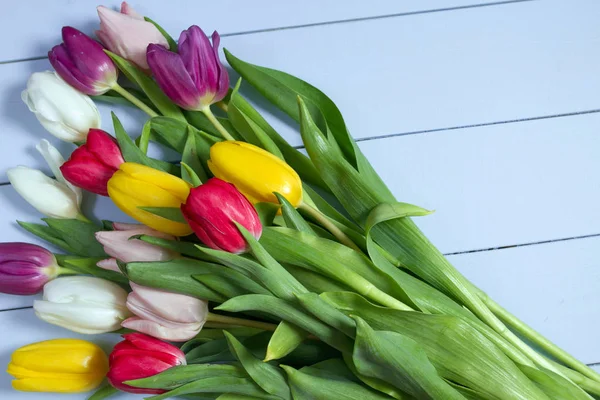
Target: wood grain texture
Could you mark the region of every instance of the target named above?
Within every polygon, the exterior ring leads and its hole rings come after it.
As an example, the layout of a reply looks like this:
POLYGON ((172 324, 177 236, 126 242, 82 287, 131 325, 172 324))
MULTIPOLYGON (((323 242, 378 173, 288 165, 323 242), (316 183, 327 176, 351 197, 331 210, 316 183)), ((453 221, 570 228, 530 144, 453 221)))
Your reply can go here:
MULTIPOLYGON (((323 2, 316 0, 307 0, 300 2, 284 2, 273 0, 256 0, 251 2, 235 0, 227 0, 215 2, 201 2, 190 0, 163 1, 159 0, 132 0, 128 2, 141 14, 146 15, 158 22, 176 38, 181 31, 194 24, 200 25, 209 35, 216 28, 223 36, 247 32, 348 20, 442 9, 495 3, 498 1, 480 0, 430 0, 426 2, 411 0, 407 1, 377 0, 366 2, 359 0, 338 0, 323 2)), ((95 7, 100 3, 117 10, 121 2, 113 0, 101 2, 91 1, 58 0, 49 2, 44 0, 23 0, 12 4, 3 11, 0 33, 1 37, 12 37, 18 31, 19 40, 5 40, 0 45, 0 61, 13 60, 44 56, 51 47, 60 41, 60 30, 62 26, 71 25, 89 34, 93 34, 99 25, 95 7)))

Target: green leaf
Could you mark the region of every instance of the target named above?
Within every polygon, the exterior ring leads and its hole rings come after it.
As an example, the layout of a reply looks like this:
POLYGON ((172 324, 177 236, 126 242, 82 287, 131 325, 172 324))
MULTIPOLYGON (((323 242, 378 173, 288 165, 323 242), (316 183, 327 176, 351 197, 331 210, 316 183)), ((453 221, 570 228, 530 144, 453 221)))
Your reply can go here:
POLYGON ((182 167, 186 164, 193 170, 193 174, 182 169, 182 178, 196 187, 207 180, 208 180, 208 176, 203 166, 200 161, 198 156, 196 140, 195 139, 196 135, 189 126, 188 128, 188 134, 182 155, 182 159, 181 161, 182 167), (196 175, 195 180, 193 175, 196 175))
MULTIPOLYGON (((183 153, 190 132, 194 132, 196 143, 205 142, 210 146, 215 143, 224 140, 219 137, 195 128, 186 122, 171 118, 158 116, 160 117, 154 117, 150 120, 152 128, 153 139, 166 146, 171 148, 179 153, 183 153)), ((197 147, 197 153, 202 160, 205 154, 201 152, 201 148, 197 147)))
POLYGON ((251 380, 247 378, 240 378, 223 376, 210 378, 200 379, 181 386, 175 389, 159 395, 148 397, 145 399, 160 400, 165 399, 186 394, 197 393, 230 393, 255 396, 265 399, 277 399, 277 397, 265 395, 265 392, 251 380))
POLYGON ((114 282, 123 286, 129 289, 129 282, 127 278, 118 272, 106 270, 97 266, 98 262, 104 259, 104 257, 90 258, 67 257, 61 260, 60 265, 80 273, 94 276, 114 282))
MULTIPOLYGON (((113 90, 110 91, 102 95, 94 96, 90 96, 92 100, 97 101, 104 102, 112 104, 123 105, 137 108, 137 106, 117 92, 113 90)), ((139 100, 149 107, 149 108, 154 109, 154 105, 142 91, 131 88, 127 88, 127 91, 133 95, 139 100)))
POLYGON ((183 365, 170 368, 156 375, 140 379, 125 381, 124 383, 128 385, 140 388, 158 389, 171 390, 183 385, 200 379, 220 377, 234 377, 243 378, 247 376, 244 369, 237 365, 217 364, 196 364, 192 365, 183 365))
POLYGON ((179 171, 175 165, 162 161, 153 159, 145 155, 143 151, 138 148, 126 132, 117 116, 112 112, 111 112, 115 133, 117 140, 125 161, 137 163, 172 174, 177 176, 179 171))
POLYGON ((272 296, 258 295, 246 295, 227 300, 215 309, 232 312, 251 311, 261 311, 270 314, 287 321, 309 332, 336 349, 343 352, 347 352, 351 351, 352 343, 347 336, 327 325, 310 315, 300 310, 289 302, 272 296))
POLYGON ((291 264, 283 263, 284 267, 301 283, 311 292, 319 293, 331 291, 352 291, 349 287, 340 282, 313 271, 300 267, 295 266, 291 264))
POLYGON ((398 400, 413 399, 413 397, 406 394, 401 391, 392 385, 378 378, 372 378, 368 376, 362 374, 357 370, 352 358, 352 355, 344 354, 343 359, 346 365, 357 378, 368 386, 374 389, 398 400))
POLYGON ((273 203, 267 202, 261 202, 253 204, 258 214, 260 219, 263 226, 269 226, 273 225, 273 221, 277 214, 279 210, 279 206, 273 203))
POLYGON ((221 275, 210 274, 198 275, 193 275, 193 278, 197 280, 209 288, 223 295, 227 298, 230 298, 246 294, 271 294, 268 290, 258 284, 249 278, 235 271, 228 270, 221 275))
POLYGON ((283 156, 285 160, 299 175, 303 181, 317 186, 325 190, 329 190, 321 178, 319 173, 314 166, 309 158, 292 146, 278 133, 274 129, 248 101, 236 90, 231 96, 228 106, 228 114, 231 122, 244 138, 247 141, 265 149, 271 151, 273 144, 280 150, 272 153, 279 157, 283 156))
POLYGON ((162 91, 156 83, 147 75, 137 67, 130 62, 119 56, 107 50, 105 51, 127 78, 134 83, 137 84, 146 95, 164 116, 185 121, 185 118, 179 107, 172 102, 162 91))
POLYGON ((290 390, 286 382, 283 371, 276 367, 268 363, 264 363, 247 350, 233 335, 225 332, 225 336, 228 342, 230 350, 236 357, 253 380, 257 384, 264 390, 269 393, 280 398, 287 400, 291 400, 290 390))
POLYGON ((66 241, 61 238, 58 233, 51 228, 47 226, 41 224, 29 223, 20 221, 16 221, 20 226, 29 232, 46 241, 70 253, 74 253, 74 250, 70 248, 66 241))
POLYGON ((218 397, 217 400, 250 400, 261 399, 261 397, 257 397, 244 395, 235 394, 227 393, 218 397))
POLYGON ((170 51, 177 53, 178 49, 177 43, 160 25, 148 17, 144 17, 144 20, 153 24, 159 31, 167 41, 168 42, 170 51))
POLYGON ((354 321, 343 313, 325 301, 315 293, 305 293, 296 295, 301 305, 309 312, 323 322, 345 334, 349 337, 354 338, 355 334, 355 325, 354 321))
POLYGON ((47 223, 49 227, 63 239, 74 254, 86 257, 107 257, 102 245, 95 239, 95 233, 103 229, 95 224, 89 223, 73 219, 66 219, 44 218, 42 220, 47 223))
POLYGON ((539 369, 520 364, 519 367, 525 374, 531 380, 553 400, 589 400, 590 396, 577 385, 561 376, 551 371, 544 369, 539 369))
POLYGON ((92 395, 88 397, 88 400, 102 400, 110 397, 118 393, 120 391, 109 384, 105 384, 95 391, 92 395))
POLYGON ((355 293, 324 293, 319 296, 348 315, 358 316, 365 320, 373 329, 397 332, 416 341, 424 350, 428 358, 443 378, 485 394, 484 399, 548 399, 516 366, 508 357, 464 319, 450 316, 427 314, 394 310, 376 306, 355 293))
POLYGON ((406 203, 398 202, 396 203, 382 203, 372 209, 367 218, 365 226, 365 234, 368 236, 372 228, 376 225, 383 222, 399 218, 413 217, 416 216, 424 216, 432 214, 434 211, 427 210, 417 206, 406 203))
POLYGON ((390 399, 386 395, 374 391, 361 384, 348 380, 343 380, 329 379, 307 374, 307 373, 282 365, 282 367, 287 374, 293 397, 296 400, 329 400, 333 399, 356 400, 379 400, 390 399))
POLYGON ((277 360, 283 358, 297 348, 310 334, 310 333, 286 321, 282 321, 277 327, 272 336, 267 348, 265 359, 265 361, 277 360))
POLYGON ((295 120, 300 122, 300 116, 298 112, 297 101, 298 96, 302 96, 312 107, 312 112, 325 118, 324 122, 334 135, 346 157, 351 164, 355 164, 355 153, 354 144, 348 133, 342 116, 338 108, 328 97, 315 87, 297 78, 283 72, 254 65, 245 62, 233 56, 228 50, 224 49, 225 55, 230 65, 247 81, 251 84, 270 101, 295 120))
POLYGON ((144 207, 140 206, 139 208, 143 210, 158 216, 162 217, 171 221, 187 224, 187 221, 183 215, 180 208, 174 207, 144 207))
POLYGON ((188 165, 184 162, 182 161, 181 163, 180 161, 182 179, 189 183, 192 187, 196 187, 201 186, 202 182, 195 171, 188 165))
POLYGON ((236 98, 241 97, 238 92, 241 82, 239 78, 232 92, 227 111, 228 117, 236 131, 242 135, 245 141, 266 150, 277 157, 283 160, 284 158, 280 150, 270 137, 266 134, 264 130, 240 109, 237 105, 240 101, 236 98))
POLYGON ((274 193, 281 205, 282 214, 287 227, 302 232, 309 234, 315 235, 315 234, 311 227, 285 197, 278 193, 274 193))
POLYGON ((223 296, 205 286, 193 278, 192 275, 211 273, 218 269, 223 269, 223 267, 215 264, 189 259, 176 259, 176 260, 161 262, 141 262, 127 263, 126 267, 128 278, 135 283, 146 286, 183 294, 210 301, 221 302, 226 301, 223 296))
POLYGON ((360 373, 369 377, 381 379, 395 386, 399 389, 419 399, 447 399, 464 400, 464 397, 444 381, 431 363, 422 347, 414 340, 396 332, 382 331, 375 331, 363 320, 359 317, 353 317, 357 325, 357 331, 353 355, 354 364, 360 373))
POLYGON ((136 142, 138 147, 143 154, 147 155, 150 137, 151 135, 151 124, 149 119, 143 126, 141 135, 137 138, 136 142))

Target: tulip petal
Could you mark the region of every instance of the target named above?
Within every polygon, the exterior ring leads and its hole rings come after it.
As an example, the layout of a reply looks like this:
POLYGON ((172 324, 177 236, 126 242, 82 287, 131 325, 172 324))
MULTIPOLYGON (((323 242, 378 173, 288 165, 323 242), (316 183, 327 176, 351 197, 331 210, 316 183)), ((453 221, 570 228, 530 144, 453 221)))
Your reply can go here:
POLYGON ((117 170, 125 161, 122 155, 121 151, 115 138, 104 131, 99 129, 90 129, 87 140, 86 145, 89 151, 96 157, 98 161, 102 163, 106 166, 115 170, 117 170))
POLYGON ((156 322, 136 317, 131 317, 121 323, 122 327, 138 331, 160 339, 176 342, 183 342, 191 339, 197 335, 200 331, 200 329, 183 329, 179 327, 177 328, 168 328, 156 322))
POLYGON ((55 177, 55 179, 66 184, 76 197, 77 204, 81 206, 82 196, 82 192, 80 188, 73 185, 65 179, 61 171, 61 167, 65 162, 64 158, 56 148, 50 144, 47 140, 43 139, 36 147, 36 148, 44 158, 55 177))
POLYGON ((220 43, 220 37, 217 31, 214 31, 212 35, 212 45, 217 66, 218 70, 218 81, 216 93, 212 102, 214 103, 220 101, 227 95, 229 88, 230 83, 227 69, 223 65, 220 61, 219 56, 218 50, 220 43))
POLYGON ((133 11, 131 7, 122 5, 122 10, 126 10, 128 13, 120 13, 100 5, 97 9, 100 20, 100 30, 96 32, 97 36, 108 49, 126 59, 130 60, 141 68, 145 70, 149 69, 148 63, 146 57, 147 48, 149 44, 154 44, 168 49, 168 42, 153 24, 144 20, 143 17, 133 11))
POLYGON ((218 59, 215 60, 213 48, 208 38, 199 26, 194 25, 187 30, 182 32, 179 39, 178 48, 182 60, 198 92, 201 97, 209 97, 208 104, 212 103, 212 99, 217 89, 217 85, 219 73, 218 65, 218 59))
POLYGON ((109 258, 99 261, 96 265, 99 267, 103 269, 121 273, 121 271, 115 258, 109 258))
POLYGON ((71 191, 67 185, 50 178, 38 170, 22 166, 7 170, 7 176, 13 187, 25 200, 40 212, 50 217, 70 219, 76 218, 80 213, 76 195, 71 191), (39 195, 44 192, 44 196, 39 195))
POLYGON ((178 348, 162 341, 149 336, 137 333, 131 333, 123 335, 124 338, 134 346, 139 349, 162 353, 170 356, 177 360, 178 364, 182 365, 186 364, 185 354, 178 348))
POLYGON ((61 77, 71 86, 83 93, 90 94, 96 94, 94 88, 94 80, 81 71, 80 71, 63 43, 53 47, 48 53, 49 60, 52 66, 61 77))
POLYGON ((144 17, 135 11, 127 2, 123 1, 121 4, 120 12, 121 14, 125 14, 135 19, 142 21, 144 20, 144 17))
POLYGON ((105 252, 111 256, 124 262, 145 261, 165 261, 173 259, 178 254, 161 247, 153 245, 137 239, 129 240, 133 236, 141 234, 150 234, 154 236, 166 236, 167 239, 174 239, 173 236, 160 233, 153 235, 156 231, 148 232, 148 229, 142 229, 123 231, 100 231, 95 234, 96 238, 104 247, 105 252))
POLYGON ((119 329, 121 322, 129 315, 122 310, 103 306, 96 304, 74 303, 54 303, 47 301, 35 300, 33 307, 36 314, 39 318, 47 322, 79 333, 88 334, 96 334, 112 332, 119 329))
POLYGON ((128 293, 120 286, 112 282, 99 278, 87 276, 70 276, 58 278, 47 284, 44 289, 44 300, 56 303, 76 302, 80 301, 87 304, 100 304, 106 306, 124 308, 128 293))
POLYGON ((197 88, 184 63, 180 55, 172 52, 159 45, 151 44, 147 50, 147 62, 158 84, 164 93, 175 103, 183 108, 190 110, 199 110, 204 106, 199 102, 202 95, 197 88))

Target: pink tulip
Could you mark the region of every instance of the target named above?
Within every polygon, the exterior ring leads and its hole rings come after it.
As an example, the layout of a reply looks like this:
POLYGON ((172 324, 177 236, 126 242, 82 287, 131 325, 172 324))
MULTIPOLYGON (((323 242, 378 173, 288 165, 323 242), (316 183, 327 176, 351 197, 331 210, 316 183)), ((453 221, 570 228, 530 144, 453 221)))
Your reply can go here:
POLYGON ((146 287, 130 282, 132 291, 128 296, 126 305, 129 310, 137 316, 131 317, 122 322, 123 327, 141 332, 159 339, 177 342, 187 341, 197 335, 204 325, 208 312, 208 305, 206 301, 184 295, 146 287))
POLYGON ((97 9, 100 20, 100 28, 96 33, 101 42, 111 51, 128 60, 134 63, 144 70, 148 70, 148 64, 146 60, 146 50, 149 44, 156 44, 166 48, 169 47, 166 39, 152 23, 145 21, 143 17, 136 12, 126 2, 122 2, 120 13, 100 5, 97 9))
POLYGON ((129 239, 133 236, 140 235, 147 235, 168 240, 175 240, 175 237, 161 232, 156 231, 146 226, 138 224, 113 223, 114 231, 101 231, 96 233, 96 238, 104 247, 105 252, 113 258, 98 262, 98 266, 102 268, 119 272, 116 259, 123 262, 166 261, 176 258, 179 254, 173 251, 135 239, 129 239))

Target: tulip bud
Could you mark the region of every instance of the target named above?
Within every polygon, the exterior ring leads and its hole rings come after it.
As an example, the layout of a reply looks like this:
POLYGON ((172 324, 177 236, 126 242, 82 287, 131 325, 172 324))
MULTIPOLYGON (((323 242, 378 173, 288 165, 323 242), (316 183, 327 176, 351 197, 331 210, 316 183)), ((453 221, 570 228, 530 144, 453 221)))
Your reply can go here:
POLYGON ((127 308, 136 315, 122 322, 122 326, 164 340, 179 342, 190 340, 200 332, 206 320, 208 313, 208 302, 193 297, 138 285, 131 282, 132 291, 127 297, 127 308))
POLYGON ((65 162, 57 149, 50 145, 45 139, 36 148, 45 158, 56 179, 52 179, 38 170, 22 166, 12 168, 7 171, 8 178, 14 189, 29 203, 41 213, 53 218, 73 219, 81 217, 80 207, 82 195, 80 189, 72 185, 65 180, 60 170, 60 166, 65 162))
POLYGON ((136 239, 129 239, 133 236, 140 235, 147 235, 169 240, 175 240, 175 237, 152 229, 144 225, 132 224, 113 223, 114 231, 100 231, 95 234, 96 238, 104 247, 105 252, 114 259, 104 260, 98 263, 99 267, 120 272, 115 259, 119 259, 123 262, 166 261, 170 260, 180 255, 173 251, 136 239))
POLYGON ((74 151, 68 161, 63 164, 60 169, 65 179, 74 185, 93 193, 108 196, 107 187, 108 181, 118 169, 121 164, 125 162, 118 145, 115 139, 110 135, 104 131, 99 129, 91 129, 88 135, 87 142, 74 151))
POLYGON ((99 386, 108 371, 108 358, 101 348, 94 344, 83 340, 75 339, 54 339, 24 346, 14 351, 7 369, 8 374, 12 375, 16 380, 12 381, 12 387, 16 390, 30 392, 78 393, 92 390, 99 386))
POLYGON ((90 95, 99 95, 111 90, 117 81, 117 69, 113 62, 100 44, 73 27, 65 26, 62 30, 63 43, 54 47, 48 54, 50 62, 60 77, 73 87, 83 93, 90 95))
POLYGON ((246 228, 257 240, 262 232, 262 225, 254 207, 233 185, 217 178, 211 178, 204 184, 191 190, 186 203, 181 206, 182 213, 200 240, 209 247, 235 253, 241 253, 247 250, 247 243, 235 224, 237 222, 246 228))
POLYGON ((127 292, 118 285, 112 282, 98 278, 85 276, 70 276, 56 279, 48 283, 44 287, 43 300, 35 300, 33 307, 36 315, 41 319, 47 322, 79 333, 90 334, 106 333, 119 329, 122 321, 131 315, 126 307, 127 292))
POLYGON ((100 5, 97 10, 100 21, 100 28, 96 33, 101 42, 111 51, 134 63, 144 70, 149 69, 146 57, 146 51, 149 44, 155 44, 167 48, 169 47, 167 40, 153 24, 147 21, 125 2, 122 2, 120 13, 100 5))
POLYGON ((210 150, 210 159, 208 163, 209 168, 215 177, 231 183, 253 203, 264 202, 279 203, 273 192, 277 192, 284 196, 295 208, 302 202, 302 183, 297 173, 285 162, 268 152, 258 147, 248 143, 237 141, 225 141, 214 144, 210 150))
POLYGON ((179 39, 178 48, 179 53, 173 53, 159 45, 148 45, 147 56, 148 65, 158 84, 171 100, 182 108, 189 110, 201 110, 223 99, 229 90, 229 79, 227 71, 219 60, 218 51, 220 38, 216 30, 212 36, 212 45, 202 30, 197 26, 192 26, 187 30, 182 32, 179 39))
POLYGON ((183 180, 167 173, 136 163, 127 162, 122 164, 109 181, 107 186, 109 195, 115 204, 124 212, 141 223, 161 232, 176 236, 185 236, 192 233, 192 229, 186 224, 172 221, 141 209, 140 207, 175 207, 179 208, 189 195, 190 185, 183 180))
POLYGON ((88 132, 92 128, 100 128, 100 115, 93 101, 86 95, 76 90, 51 71, 33 73, 27 83, 27 89, 22 92, 22 99, 28 107, 30 111, 34 113, 41 124, 48 132, 62 140, 69 142, 85 142, 88 132))
POLYGON ((14 242, 12 243, 0 243, 0 292, 9 294, 22 295, 32 295, 40 292, 45 284, 59 275, 59 267, 53 254, 47 250, 39 246, 31 244, 14 242))
POLYGON ((180 365, 186 365, 186 361, 184 353, 176 347, 170 344, 140 333, 132 333, 123 335, 124 340, 116 345, 109 357, 109 371, 107 375, 107 379, 112 386, 122 391, 141 394, 157 394, 164 393, 166 390, 137 388, 127 385, 123 382, 131 380, 146 378, 156 375, 172 367, 180 365))

